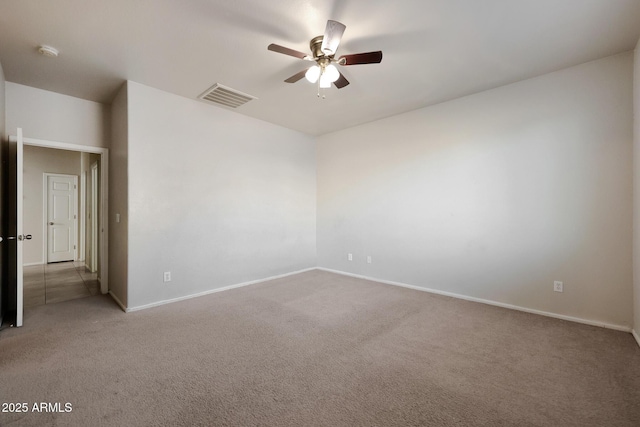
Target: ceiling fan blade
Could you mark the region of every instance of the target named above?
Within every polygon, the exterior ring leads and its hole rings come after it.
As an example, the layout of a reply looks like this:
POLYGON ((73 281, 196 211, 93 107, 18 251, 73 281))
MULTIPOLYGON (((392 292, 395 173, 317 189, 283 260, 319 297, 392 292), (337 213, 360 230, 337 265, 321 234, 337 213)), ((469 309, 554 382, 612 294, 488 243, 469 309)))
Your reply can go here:
POLYGON ((382 51, 376 51, 372 52, 362 53, 348 55, 344 55, 340 57, 339 62, 342 65, 354 65, 374 63, 380 63, 382 59, 382 51))
POLYGON ((340 75, 338 79, 334 82, 334 85, 339 89, 343 88, 344 87, 349 84, 349 82, 344 76, 341 72, 340 75))
POLYGON ((297 73, 285 80, 284 81, 288 83, 294 83, 302 79, 305 75, 308 69, 306 69, 297 73))
POLYGON ((304 58, 308 56, 305 53, 288 48, 275 44, 274 45, 273 43, 268 46, 268 50, 302 59, 306 59, 304 58))
POLYGON ((336 52, 341 40, 343 34, 346 28, 345 25, 337 21, 332 20, 328 20, 324 35, 323 40, 321 47, 322 52, 327 55, 334 55, 336 52))

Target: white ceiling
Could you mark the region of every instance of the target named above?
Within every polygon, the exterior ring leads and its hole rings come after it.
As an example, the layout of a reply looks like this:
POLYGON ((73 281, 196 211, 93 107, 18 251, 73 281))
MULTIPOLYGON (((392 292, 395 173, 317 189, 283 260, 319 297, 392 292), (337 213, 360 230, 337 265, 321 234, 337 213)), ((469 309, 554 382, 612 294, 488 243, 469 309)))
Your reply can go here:
POLYGON ((260 98, 235 110, 240 113, 314 135, 322 134, 477 92, 633 49, 640 35, 640 0, 270 0, 0 0, 0 62, 9 81, 108 104, 123 81, 127 79, 193 99, 217 82, 260 98), (291 85, 282 81, 310 64, 266 49, 271 42, 308 53, 309 39, 323 33, 328 18, 340 21, 347 26, 337 55, 379 50, 384 52, 383 63, 340 68, 351 84, 342 89, 329 89, 324 100, 316 98, 316 86, 303 80, 291 85), (38 55, 37 45, 48 44, 61 51, 56 60, 38 55))

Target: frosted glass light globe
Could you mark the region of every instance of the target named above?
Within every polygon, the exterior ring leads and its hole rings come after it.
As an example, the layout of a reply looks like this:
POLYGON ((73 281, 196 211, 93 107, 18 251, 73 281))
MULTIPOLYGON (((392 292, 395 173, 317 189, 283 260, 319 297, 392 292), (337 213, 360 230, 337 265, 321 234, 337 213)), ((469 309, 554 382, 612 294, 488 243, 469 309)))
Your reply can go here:
POLYGON ((330 88, 332 83, 325 72, 320 77, 320 88, 330 88))
POLYGON ((331 64, 330 64, 325 67, 325 69, 323 75, 324 77, 326 74, 326 78, 331 82, 334 82, 339 78, 340 74, 338 70, 335 65, 331 64))
POLYGON ((311 67, 310 67, 305 74, 306 79, 310 82, 315 84, 320 76, 320 67, 316 65, 315 65, 311 67))

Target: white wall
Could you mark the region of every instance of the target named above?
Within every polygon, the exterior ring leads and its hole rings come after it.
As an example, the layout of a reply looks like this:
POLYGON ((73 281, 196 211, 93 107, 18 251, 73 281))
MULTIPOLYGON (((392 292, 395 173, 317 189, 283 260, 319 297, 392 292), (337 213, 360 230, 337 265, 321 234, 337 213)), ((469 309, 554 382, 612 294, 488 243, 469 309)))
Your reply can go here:
POLYGON ((44 202, 43 173, 57 173, 77 176, 79 183, 81 153, 72 151, 52 149, 25 145, 24 150, 24 198, 23 225, 24 233, 33 235, 32 241, 25 241, 23 248, 24 264, 42 264, 46 262, 46 256, 42 253, 45 246, 44 226, 45 222, 43 208, 44 202))
POLYGON ((312 137, 194 100, 180 97, 134 83, 128 83, 128 214, 128 266, 128 306, 135 307, 316 266, 316 190, 315 143, 312 137), (172 272, 172 283, 163 283, 164 271, 172 272))
POLYGON ((633 255, 634 307, 634 329, 636 338, 640 345, 640 40, 634 52, 634 86, 633 90, 634 104, 634 134, 633 157, 634 170, 633 175, 634 188, 633 227, 633 255))
POLYGON ((109 107, 103 104, 59 94, 14 83, 6 82, 6 118, 7 132, 15 136, 17 127, 22 127, 24 136, 28 138, 32 138, 99 147, 109 147, 109 107))
POLYGON ((632 56, 629 52, 496 89, 319 137, 318 146, 318 261, 321 267, 532 309, 627 327, 632 324, 632 161, 632 56), (564 293, 553 293, 553 280, 564 281, 564 293), (348 252, 354 253, 354 261, 347 261, 348 252), (367 255, 373 256, 371 265, 365 262, 367 255))
POLYGON ((111 107, 111 136, 109 172, 109 290, 126 308, 128 301, 128 195, 128 85, 124 84, 113 101, 111 107), (116 214, 120 215, 120 222, 116 222, 116 214))

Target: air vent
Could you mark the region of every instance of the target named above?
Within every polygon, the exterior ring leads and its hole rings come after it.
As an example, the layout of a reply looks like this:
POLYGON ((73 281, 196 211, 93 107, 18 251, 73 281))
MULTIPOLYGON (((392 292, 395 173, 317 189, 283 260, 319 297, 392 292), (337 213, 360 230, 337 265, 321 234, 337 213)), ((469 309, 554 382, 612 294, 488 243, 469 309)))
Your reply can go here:
POLYGON ((252 100, 257 98, 217 83, 199 96, 200 99, 232 108, 236 108, 252 100))

